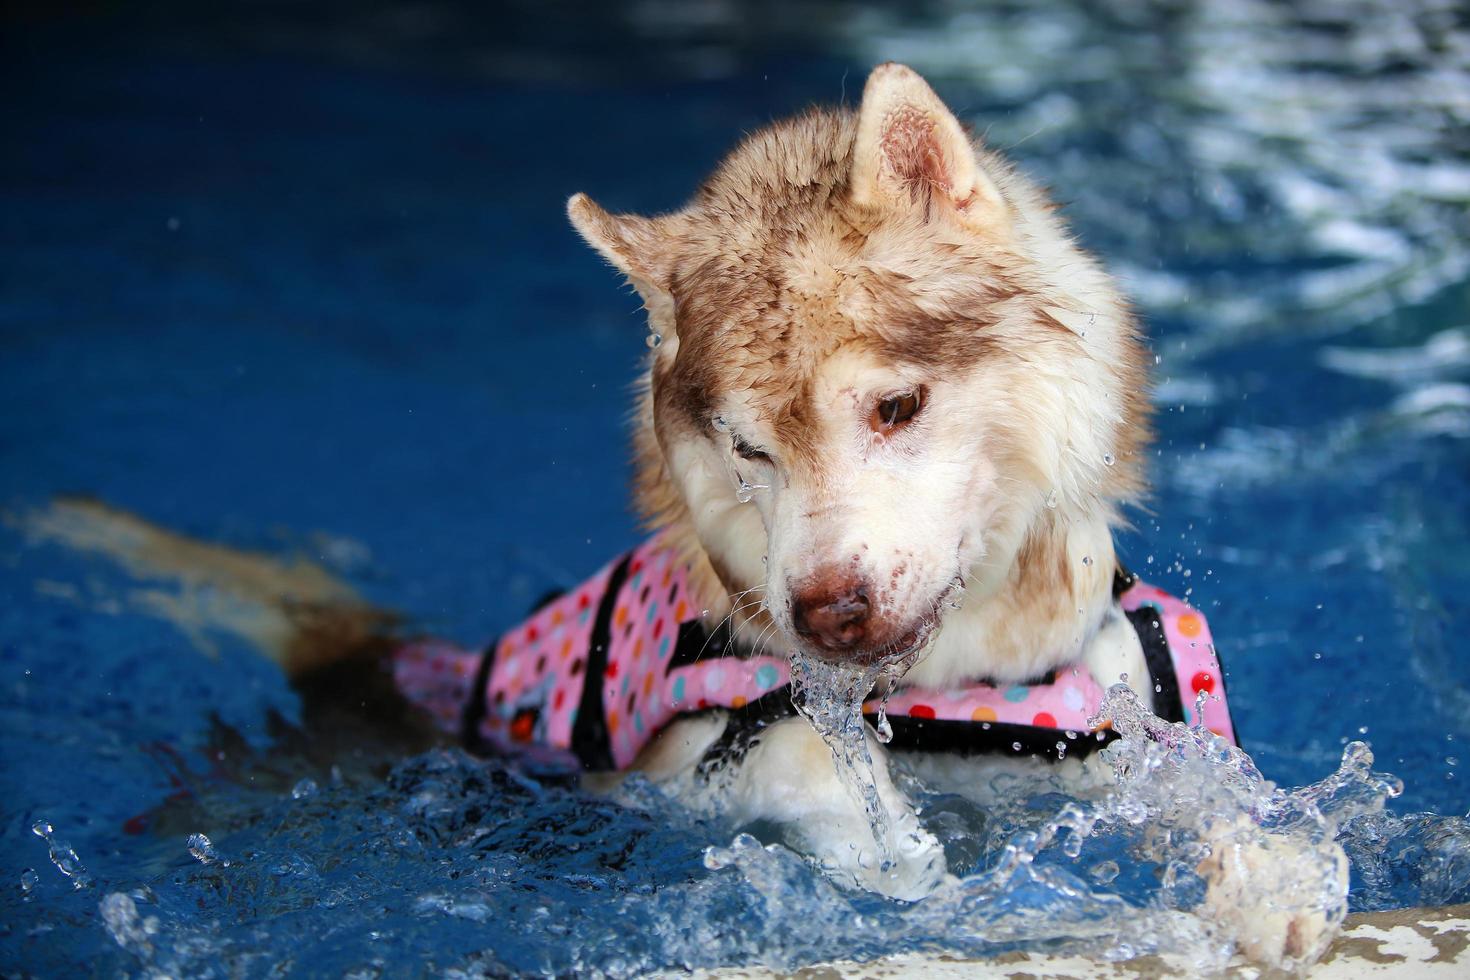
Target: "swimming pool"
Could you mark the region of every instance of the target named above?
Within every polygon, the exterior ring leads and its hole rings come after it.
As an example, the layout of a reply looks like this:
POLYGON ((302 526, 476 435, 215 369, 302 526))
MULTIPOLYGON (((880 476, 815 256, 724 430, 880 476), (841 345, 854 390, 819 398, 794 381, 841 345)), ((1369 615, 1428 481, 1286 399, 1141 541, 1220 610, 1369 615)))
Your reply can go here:
MULTIPOLYGON (((39 13, 9 33, 7 148, 0 156, 0 561, 5 821, 0 829, 0 960, 19 972, 321 972, 608 972, 757 961, 785 965, 917 947, 983 953, 1106 933, 1155 887, 1127 870, 1126 839, 1040 857, 1074 892, 1016 886, 929 920, 834 888, 788 851, 754 848, 716 818, 651 809, 646 787, 611 802, 578 794, 559 776, 439 751, 406 752, 353 730, 331 747, 292 740, 297 698, 240 637, 179 613, 203 601, 45 539, 28 518, 57 493, 87 493, 195 537, 279 556, 301 553, 419 628, 475 645, 517 619, 546 589, 576 581, 639 537, 625 506, 624 390, 646 348, 636 307, 563 221, 565 196, 586 189, 612 208, 651 211, 675 206, 738 134, 814 100, 853 99, 868 64, 891 56, 923 70, 983 133, 1056 189, 1084 240, 1120 272, 1148 318, 1159 358, 1157 495, 1122 548, 1129 563, 1206 608, 1223 651, 1242 740, 1268 778, 1292 787, 1323 779, 1358 738, 1405 784, 1393 815, 1350 839, 1359 909, 1470 900, 1465 740, 1470 739, 1470 663, 1457 654, 1470 582, 1470 234, 1470 28, 1453 4, 1111 6, 1053 3, 966 10, 941 3, 901 17, 877 6, 643 6, 545 14, 513 4, 492 20, 436 4, 314 14, 282 8, 197 21, 185 9, 69 20, 39 13), (1063 922, 1057 936, 1010 932, 1009 914, 1063 922)), ((968 866, 985 870, 1034 817, 931 800, 968 866)))

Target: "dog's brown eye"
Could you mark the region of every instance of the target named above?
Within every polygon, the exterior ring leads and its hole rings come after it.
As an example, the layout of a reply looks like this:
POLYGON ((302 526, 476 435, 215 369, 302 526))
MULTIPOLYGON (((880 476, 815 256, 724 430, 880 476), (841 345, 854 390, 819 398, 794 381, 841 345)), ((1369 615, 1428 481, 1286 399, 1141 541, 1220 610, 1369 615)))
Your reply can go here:
POLYGON ((893 431, 905 425, 918 413, 923 403, 923 388, 884 399, 876 405, 869 419, 870 427, 874 432, 885 433, 893 431))
POLYGON ((744 459, 769 461, 770 457, 768 453, 751 445, 739 436, 734 436, 733 447, 736 453, 744 459))

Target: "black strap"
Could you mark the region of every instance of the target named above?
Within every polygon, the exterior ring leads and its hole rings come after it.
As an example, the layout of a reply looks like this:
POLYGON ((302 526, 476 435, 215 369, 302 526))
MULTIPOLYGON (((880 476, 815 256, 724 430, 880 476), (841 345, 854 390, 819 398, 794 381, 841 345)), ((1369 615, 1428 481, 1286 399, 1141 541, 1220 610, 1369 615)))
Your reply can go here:
POLYGON ((1155 714, 1169 722, 1181 722, 1185 720, 1176 671, 1159 612, 1150 605, 1124 613, 1139 637, 1153 688, 1152 707, 1155 714))
POLYGON ((611 574, 598 608, 585 663, 584 679, 578 711, 571 735, 571 749, 586 770, 607 771, 615 768, 610 746, 603 695, 603 683, 610 649, 613 617, 620 592, 627 578, 632 558, 631 552, 622 558, 611 574))
POLYGON ((985 722, 945 719, 930 719, 890 715, 888 719, 893 733, 889 746, 896 749, 947 752, 965 756, 988 754, 1044 758, 1050 761, 1084 757, 1118 737, 1110 728, 1095 732, 1072 731, 1015 723, 985 722))
POLYGON ((480 658, 472 685, 469 697, 461 717, 461 740, 468 750, 478 752, 483 751, 484 741, 480 733, 480 725, 488 709, 487 697, 488 683, 493 667, 499 644, 499 637, 486 647, 480 658))
POLYGON ((693 665, 705 657, 716 658, 727 656, 732 642, 728 617, 712 632, 706 632, 699 620, 688 620, 679 624, 677 638, 671 655, 668 672, 693 665))
POLYGON ((791 699, 789 685, 784 685, 767 693, 738 709, 705 709, 709 711, 721 710, 728 712, 728 720, 722 734, 708 747, 697 767, 697 773, 707 777, 731 764, 740 762, 752 746, 758 742, 760 734, 772 724, 797 714, 791 699))

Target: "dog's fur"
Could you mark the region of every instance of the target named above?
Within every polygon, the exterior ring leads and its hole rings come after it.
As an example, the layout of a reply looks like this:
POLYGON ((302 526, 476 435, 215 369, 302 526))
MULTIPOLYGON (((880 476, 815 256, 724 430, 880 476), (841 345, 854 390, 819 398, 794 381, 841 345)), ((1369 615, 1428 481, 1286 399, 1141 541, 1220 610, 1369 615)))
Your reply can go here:
MULTIPOLYGON (((764 644, 863 665, 922 655, 905 679, 938 689, 978 679, 1020 683, 1065 663, 1084 662, 1102 685, 1148 678, 1139 639, 1112 599, 1113 529, 1144 487, 1143 452, 1148 440, 1145 357, 1133 318, 1099 266, 1074 245, 1041 193, 972 140, 920 77, 892 63, 872 72, 859 111, 816 111, 755 133, 736 149, 684 209, 658 218, 610 215, 579 194, 568 203, 573 224, 641 292, 656 336, 636 413, 637 500, 651 526, 670 535, 694 569, 690 584, 713 618, 728 618, 745 653, 764 644), (857 639, 801 628, 801 609, 835 595, 860 596, 869 615, 857 639), (921 405, 906 424, 888 424, 880 405, 903 393, 918 393, 921 405)), ((139 606, 197 633, 204 623, 236 632, 276 659, 304 692, 363 706, 343 693, 365 658, 382 656, 393 621, 317 568, 200 544, 99 504, 71 501, 32 518, 33 533, 113 557, 142 576, 179 579, 183 597, 138 593, 139 606)), ((891 776, 883 747, 869 737, 877 789, 896 834, 897 864, 877 862, 868 818, 835 774, 829 749, 802 717, 776 721, 709 780, 701 763, 728 727, 724 714, 706 711, 671 725, 643 751, 635 767, 694 798, 703 793, 732 818, 783 823, 797 845, 858 884, 902 899, 923 897, 947 874, 942 851, 891 776)), ((1241 903, 1292 886, 1292 863, 1232 842, 1228 826, 1216 835, 1217 858, 1202 863, 1211 907, 1233 922, 1250 954, 1272 962, 1321 946, 1327 921, 1241 903)), ((924 783, 984 800, 973 762, 931 755, 921 761, 924 783)), ((1071 760, 1048 770, 1078 792, 1100 772, 1071 760)))
POLYGON ((863 590, 872 605, 870 628, 845 659, 872 661, 926 646, 908 681, 940 688, 980 678, 1019 683, 1064 663, 1086 660, 1103 685, 1147 677, 1136 635, 1122 622, 1110 591, 1119 508, 1141 493, 1148 418, 1146 359, 1133 318, 1102 269, 1073 242, 1044 196, 993 154, 976 145, 925 82, 904 65, 886 64, 871 73, 858 112, 818 110, 754 133, 727 158, 684 209, 656 218, 610 215, 582 194, 568 202, 574 226, 639 290, 657 337, 636 414, 637 500, 650 524, 673 534, 695 570, 694 587, 715 616, 731 615, 739 637, 772 636, 813 656, 831 655, 795 629, 794 610, 807 592, 841 582, 863 590), (883 398, 920 391, 923 405, 907 425, 886 430, 868 422, 883 398))
MULTIPOLYGON (((1148 677, 1138 639, 1112 599, 1113 529, 1145 488, 1143 452, 1149 441, 1146 355, 1131 313, 1099 265, 1076 245, 1041 192, 970 137, 922 78, 902 65, 875 68, 857 111, 815 110, 752 134, 730 154, 683 209, 655 218, 610 214, 580 193, 569 200, 569 217, 583 237, 626 276, 644 299, 654 342, 636 413, 637 501, 651 527, 670 533, 695 571, 692 585, 712 615, 731 618, 738 642, 865 664, 923 653, 906 680, 938 689, 978 679, 1020 683, 1066 663, 1084 662, 1104 687, 1125 679, 1137 689, 1148 677), (832 645, 802 627, 800 610, 826 595, 859 595, 871 608, 861 638, 832 645), (883 400, 917 392, 922 407, 905 426, 877 425, 883 400)), ((866 819, 837 780, 828 750, 802 718, 791 718, 768 729, 724 786, 727 811, 788 824, 800 845, 867 886, 901 898, 922 896, 945 874, 942 854, 890 777, 882 748, 870 737, 878 786, 902 841, 897 867, 879 868, 866 819)), ((642 755, 637 766, 663 780, 686 780, 726 722, 707 714, 674 725, 642 755)), ((1240 886, 1215 875, 1211 895, 1240 886)))
MULTIPOLYGON (((636 419, 637 502, 652 526, 673 532, 696 571, 695 585, 715 615, 730 614, 748 637, 768 624, 798 647, 791 600, 815 577, 856 573, 873 591, 872 656, 900 637, 933 636, 909 680, 936 688, 979 677, 1019 682, 1086 655, 1112 610, 1113 526, 1144 485, 1142 451, 1148 440, 1145 357, 1132 316, 1098 265, 1072 242, 1043 195, 997 158, 974 145, 921 77, 891 63, 873 71, 858 112, 817 110, 755 133, 730 155, 683 210, 657 218, 608 215, 582 194, 571 198, 568 212, 582 235, 627 276, 645 300, 651 330, 662 339, 651 357, 636 419), (925 403, 912 423, 885 436, 864 423, 879 399, 922 389, 925 403), (743 505, 735 492, 741 482, 767 487, 743 505), (770 460, 741 458, 736 442, 764 449, 770 460), (731 607, 732 596, 763 593, 764 602, 731 607)), ((1116 680, 1118 651, 1110 652, 1099 679, 1116 680)))

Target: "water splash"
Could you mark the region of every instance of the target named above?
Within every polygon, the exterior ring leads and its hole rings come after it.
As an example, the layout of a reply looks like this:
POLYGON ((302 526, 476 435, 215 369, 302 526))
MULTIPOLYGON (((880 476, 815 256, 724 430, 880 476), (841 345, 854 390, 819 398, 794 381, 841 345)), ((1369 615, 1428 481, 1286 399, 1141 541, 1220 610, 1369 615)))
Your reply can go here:
POLYGON ((190 835, 187 841, 187 849, 191 856, 201 863, 207 865, 217 863, 228 866, 230 862, 224 859, 209 837, 202 833, 195 833, 190 835))
POLYGON ((736 495, 737 499, 740 503, 749 503, 758 491, 769 489, 769 485, 761 484, 753 484, 748 482, 742 477, 738 486, 736 495))
POLYGON ((80 889, 90 887, 93 879, 70 844, 54 836, 54 829, 51 823, 43 819, 35 822, 32 827, 32 832, 47 842, 49 858, 61 873, 71 879, 74 887, 80 889))
POLYGON ((812 725, 831 750, 838 777, 844 788, 862 808, 868 820, 880 858, 880 871, 894 865, 896 848, 890 816, 878 793, 873 770, 873 759, 867 743, 867 728, 861 709, 886 667, 881 663, 861 668, 829 663, 798 654, 793 656, 790 675, 793 705, 812 725))

